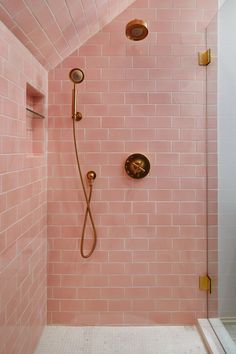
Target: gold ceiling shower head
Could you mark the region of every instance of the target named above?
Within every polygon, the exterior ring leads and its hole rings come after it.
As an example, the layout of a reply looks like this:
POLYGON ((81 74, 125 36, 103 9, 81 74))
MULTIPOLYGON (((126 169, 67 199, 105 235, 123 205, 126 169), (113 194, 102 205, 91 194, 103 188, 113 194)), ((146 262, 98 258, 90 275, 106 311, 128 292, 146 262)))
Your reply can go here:
POLYGON ((131 21, 126 25, 126 36, 131 40, 138 41, 143 39, 148 35, 148 31, 147 24, 145 21, 137 19, 135 19, 131 21))

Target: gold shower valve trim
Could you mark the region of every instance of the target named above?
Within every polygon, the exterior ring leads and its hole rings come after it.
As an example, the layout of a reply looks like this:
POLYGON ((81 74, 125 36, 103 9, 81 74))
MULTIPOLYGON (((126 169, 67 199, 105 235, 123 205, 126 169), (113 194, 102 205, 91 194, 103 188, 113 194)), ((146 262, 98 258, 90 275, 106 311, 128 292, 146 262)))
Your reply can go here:
POLYGON ((208 50, 201 52, 198 53, 198 62, 199 66, 206 66, 210 64, 211 62, 212 57, 211 50, 212 49, 208 49, 208 50))
POLYGON ((143 178, 149 173, 150 169, 150 163, 146 156, 138 153, 136 154, 131 155, 126 159, 125 164, 125 170, 128 175, 133 178, 138 179, 143 178))

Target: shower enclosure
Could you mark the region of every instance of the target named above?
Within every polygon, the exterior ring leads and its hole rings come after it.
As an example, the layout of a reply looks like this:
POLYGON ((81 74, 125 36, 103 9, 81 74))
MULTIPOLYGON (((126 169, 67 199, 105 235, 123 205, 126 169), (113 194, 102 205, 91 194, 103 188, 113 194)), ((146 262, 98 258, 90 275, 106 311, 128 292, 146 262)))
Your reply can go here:
POLYGON ((208 206, 207 210, 208 254, 208 273, 212 281, 211 293, 208 294, 208 317, 211 324, 224 349, 228 353, 236 353, 236 347, 236 246, 236 138, 236 107, 235 103, 236 91, 236 68, 235 64, 236 52, 236 45, 234 35, 236 28, 235 18, 236 0, 227 0, 207 28, 207 47, 212 49, 212 62, 207 68, 207 177, 207 194, 208 206))

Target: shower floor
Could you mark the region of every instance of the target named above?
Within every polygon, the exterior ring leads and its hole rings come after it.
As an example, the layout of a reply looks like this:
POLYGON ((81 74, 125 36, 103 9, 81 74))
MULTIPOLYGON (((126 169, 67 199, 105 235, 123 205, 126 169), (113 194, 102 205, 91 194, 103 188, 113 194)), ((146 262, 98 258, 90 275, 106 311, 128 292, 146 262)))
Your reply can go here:
POLYGON ((43 333, 37 348, 34 354, 208 354, 197 330, 194 326, 163 326, 141 327, 86 327, 52 326, 47 326, 43 333))
POLYGON ((225 320, 223 319, 222 321, 226 329, 230 335, 232 339, 236 346, 236 321, 235 319, 231 320, 225 320))

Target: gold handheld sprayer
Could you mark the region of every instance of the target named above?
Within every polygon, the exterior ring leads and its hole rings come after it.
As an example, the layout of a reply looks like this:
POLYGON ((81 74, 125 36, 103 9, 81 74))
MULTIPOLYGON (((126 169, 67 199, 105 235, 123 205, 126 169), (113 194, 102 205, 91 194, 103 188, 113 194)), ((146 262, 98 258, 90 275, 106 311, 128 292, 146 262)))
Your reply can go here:
POLYGON ((75 125, 75 121, 78 121, 82 119, 82 114, 79 112, 77 112, 77 98, 76 100, 77 94, 76 85, 80 83, 84 80, 84 74, 82 70, 78 68, 75 68, 70 71, 69 76, 71 80, 74 84, 72 91, 72 109, 73 131, 74 145, 76 157, 77 165, 81 182, 84 195, 87 206, 84 218, 83 226, 80 245, 80 253, 83 258, 88 258, 91 256, 95 249, 97 241, 97 234, 96 229, 91 210, 90 205, 92 194, 93 187, 93 183, 96 177, 96 173, 93 171, 89 171, 87 174, 87 178, 89 186, 89 193, 88 197, 87 194, 84 183, 80 164, 79 157, 78 148, 76 138, 75 125), (91 222, 93 233, 93 241, 92 246, 89 253, 85 254, 84 249, 85 232, 86 230, 88 215, 91 222))

